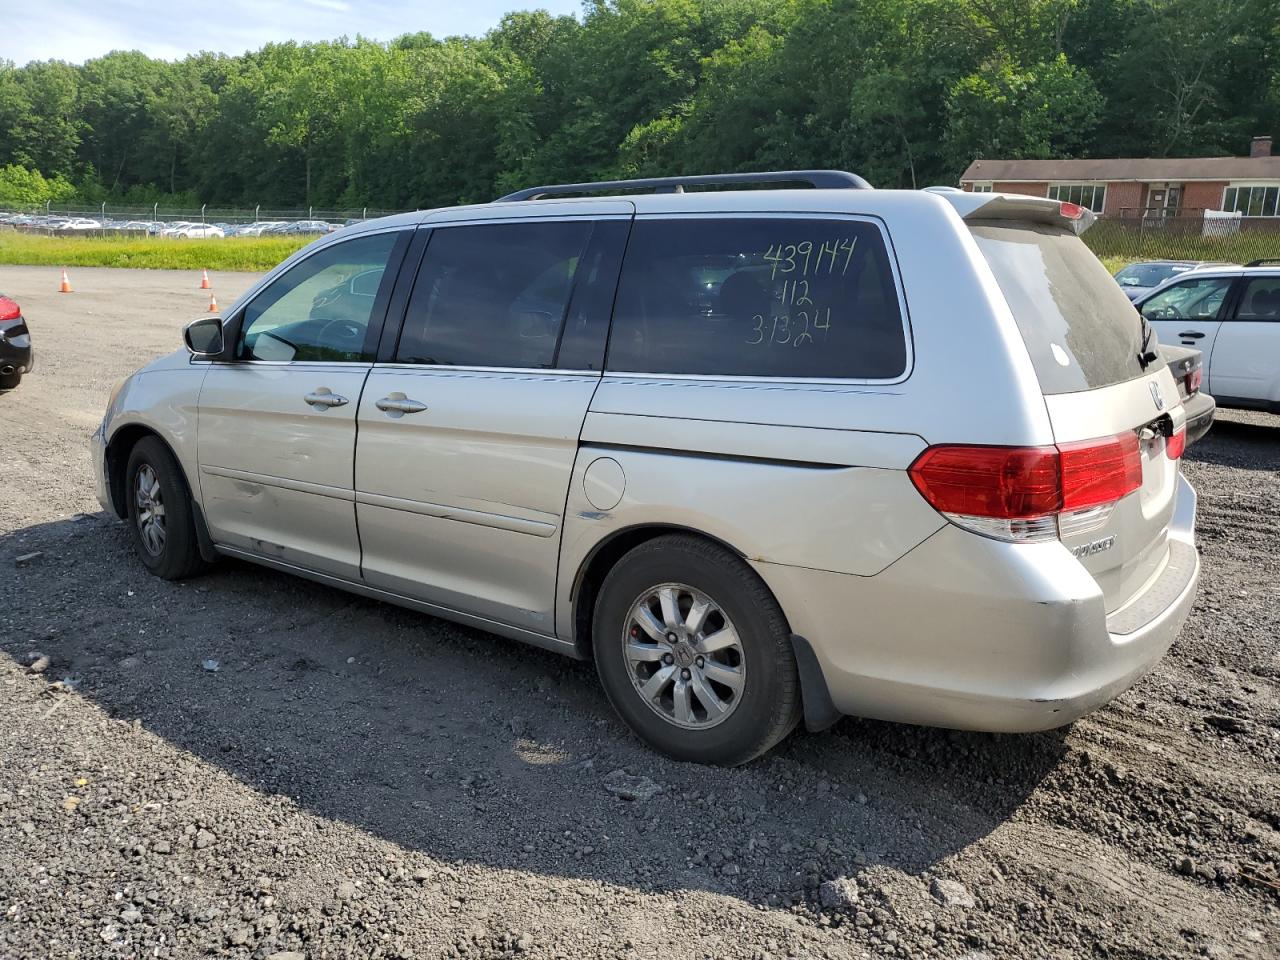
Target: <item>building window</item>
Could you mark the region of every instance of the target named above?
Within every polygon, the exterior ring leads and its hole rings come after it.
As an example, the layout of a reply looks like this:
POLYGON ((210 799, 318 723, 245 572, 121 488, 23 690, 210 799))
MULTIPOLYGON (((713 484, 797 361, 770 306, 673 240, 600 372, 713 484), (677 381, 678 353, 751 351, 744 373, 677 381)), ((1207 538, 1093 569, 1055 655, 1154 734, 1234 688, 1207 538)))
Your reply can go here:
POLYGON ((993 182, 976 182, 971 185, 972 192, 979 193, 990 193, 993 189, 993 182))
POLYGON ((1250 185, 1231 186, 1225 189, 1222 209, 1227 212, 1238 212, 1245 216, 1256 217, 1273 217, 1280 216, 1280 184, 1258 184, 1250 185))
POLYGON ((1105 184, 1087 184, 1050 184, 1048 195, 1050 199, 1074 203, 1084 207, 1096 213, 1102 213, 1105 202, 1106 188, 1105 184))

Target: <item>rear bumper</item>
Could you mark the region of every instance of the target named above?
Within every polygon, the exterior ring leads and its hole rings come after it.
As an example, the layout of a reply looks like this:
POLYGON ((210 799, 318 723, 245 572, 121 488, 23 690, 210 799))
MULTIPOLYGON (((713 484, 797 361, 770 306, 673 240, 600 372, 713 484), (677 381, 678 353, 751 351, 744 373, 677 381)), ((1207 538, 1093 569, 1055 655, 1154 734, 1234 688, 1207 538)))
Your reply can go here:
MULTIPOLYGON (((1012 545, 982 538, 949 525, 875 577, 864 578, 765 564, 756 567, 775 591, 796 633, 809 640, 832 706, 840 713, 928 725, 1000 732, 1030 732, 1064 725, 1115 698, 1150 669, 1174 641, 1193 603, 1200 571, 1193 540, 1195 493, 1180 475, 1178 499, 1170 530, 1171 548, 1166 562, 1136 597, 1108 617, 1098 585, 1061 543, 1012 545)), ((806 679, 806 698, 814 682, 812 673, 806 679)))
POLYGON ((1183 401, 1184 410, 1186 414, 1186 442, 1188 446, 1195 442, 1208 432, 1214 420, 1217 405, 1213 397, 1201 391, 1183 401))
POLYGON ((0 373, 7 375, 15 373, 21 374, 30 373, 34 365, 34 351, 29 333, 22 318, 0 323, 0 373))

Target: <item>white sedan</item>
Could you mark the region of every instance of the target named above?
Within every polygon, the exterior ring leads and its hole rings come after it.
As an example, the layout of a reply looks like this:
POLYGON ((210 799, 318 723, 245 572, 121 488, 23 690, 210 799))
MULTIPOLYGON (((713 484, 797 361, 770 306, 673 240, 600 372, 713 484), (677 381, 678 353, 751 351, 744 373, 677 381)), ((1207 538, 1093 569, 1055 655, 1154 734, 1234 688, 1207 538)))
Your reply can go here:
POLYGON ((180 224, 163 231, 162 235, 180 238, 223 238, 226 232, 220 227, 209 224, 190 223, 188 224, 180 224))
POLYGON ((1197 347, 1204 356, 1205 387, 1221 407, 1256 409, 1280 414, 1280 261, 1256 261, 1243 267, 1202 268, 1176 276, 1134 304, 1155 330, 1161 343, 1197 347))

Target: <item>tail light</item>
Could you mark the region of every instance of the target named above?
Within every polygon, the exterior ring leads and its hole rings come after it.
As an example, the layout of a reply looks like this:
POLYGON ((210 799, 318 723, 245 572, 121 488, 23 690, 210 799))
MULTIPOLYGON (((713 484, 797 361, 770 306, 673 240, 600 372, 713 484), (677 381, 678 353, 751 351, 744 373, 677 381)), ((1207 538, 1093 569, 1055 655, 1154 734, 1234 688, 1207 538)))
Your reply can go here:
POLYGON ((1166 441, 1166 454, 1169 459, 1173 460, 1177 460, 1181 458, 1185 450, 1186 433, 1185 426, 1178 428, 1166 441))
POLYGON ((0 321, 5 321, 15 319, 21 316, 20 306, 10 298, 4 296, 0 296, 0 321))
POLYGON ((1081 235, 1091 227, 1097 220, 1097 216, 1089 209, 1079 204, 1061 200, 1059 204, 1059 212, 1061 217, 1068 221, 1074 233, 1081 235))
POLYGON ((1188 396, 1193 395, 1201 389, 1203 381, 1203 367, 1198 367, 1186 375, 1185 380, 1188 396))
POLYGON ((1091 529, 1106 522, 1115 503, 1142 485, 1142 463, 1137 433, 1129 432, 1097 440, 1038 447, 940 445, 927 448, 908 469, 912 482, 928 503, 958 526, 993 538, 1021 542, 1049 540, 1091 529))

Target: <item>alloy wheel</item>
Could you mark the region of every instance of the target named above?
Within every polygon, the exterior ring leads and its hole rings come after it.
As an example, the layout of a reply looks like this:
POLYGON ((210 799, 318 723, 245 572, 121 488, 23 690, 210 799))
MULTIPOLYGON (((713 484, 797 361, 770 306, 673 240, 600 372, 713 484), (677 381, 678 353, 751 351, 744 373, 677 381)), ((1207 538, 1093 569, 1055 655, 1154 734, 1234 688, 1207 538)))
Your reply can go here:
POLYGON ((142 544, 151 556, 158 557, 163 553, 166 533, 165 526, 165 509, 158 477, 151 464, 143 463, 136 472, 134 483, 134 495, 136 511, 136 521, 142 544))
POLYGON ((742 643, 730 618, 712 598, 691 586, 667 582, 644 592, 632 605, 624 628, 623 649, 631 682, 643 701, 667 721, 688 729, 706 729, 725 721, 741 702, 746 680, 746 663, 742 643))

